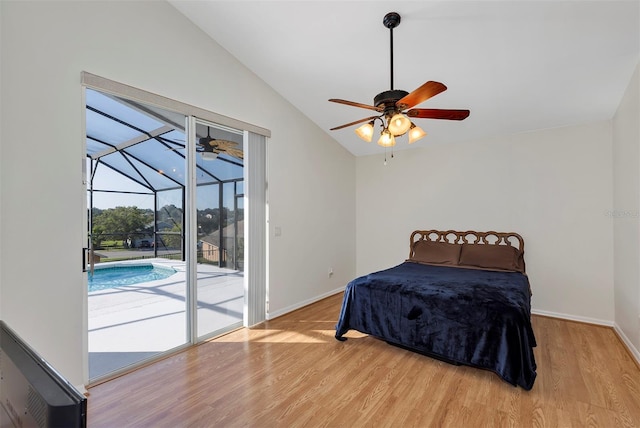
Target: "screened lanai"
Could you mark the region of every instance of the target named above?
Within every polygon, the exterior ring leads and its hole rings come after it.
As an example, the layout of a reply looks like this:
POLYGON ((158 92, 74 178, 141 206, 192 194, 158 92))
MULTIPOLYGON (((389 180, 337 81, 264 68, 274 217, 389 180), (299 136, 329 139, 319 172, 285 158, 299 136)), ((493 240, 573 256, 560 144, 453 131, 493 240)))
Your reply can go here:
MULTIPOLYGON (((94 253, 89 259, 96 261, 129 258, 163 257, 185 260, 185 196, 186 174, 185 115, 93 90, 86 89, 86 139, 89 221, 89 247, 94 253), (142 214, 147 221, 143 224, 132 222, 130 217, 142 214), (110 221, 103 219, 105 210, 112 214, 110 221)), ((242 205, 243 187, 243 137, 240 131, 217 125, 199 123, 196 127, 196 159, 198 260, 242 270, 242 223, 244 214, 242 205)))

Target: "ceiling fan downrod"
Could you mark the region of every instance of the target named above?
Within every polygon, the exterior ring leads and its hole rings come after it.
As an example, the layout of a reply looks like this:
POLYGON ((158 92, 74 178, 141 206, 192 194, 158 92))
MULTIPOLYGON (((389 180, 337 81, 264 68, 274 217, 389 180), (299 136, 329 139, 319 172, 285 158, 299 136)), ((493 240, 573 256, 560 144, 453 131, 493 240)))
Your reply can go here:
POLYGON ((390 30, 390 90, 394 90, 394 74, 393 51, 393 29, 397 27, 401 23, 401 18, 399 14, 395 12, 390 12, 383 17, 383 22, 384 26, 390 30))
POLYGON ((396 102, 406 96, 409 92, 394 89, 394 72, 393 49, 393 29, 397 27, 400 23, 401 19, 400 15, 396 12, 388 12, 383 19, 384 26, 390 30, 390 89, 379 94, 374 99, 374 104, 376 107, 380 106, 384 106, 383 115, 390 117, 397 113, 396 102))

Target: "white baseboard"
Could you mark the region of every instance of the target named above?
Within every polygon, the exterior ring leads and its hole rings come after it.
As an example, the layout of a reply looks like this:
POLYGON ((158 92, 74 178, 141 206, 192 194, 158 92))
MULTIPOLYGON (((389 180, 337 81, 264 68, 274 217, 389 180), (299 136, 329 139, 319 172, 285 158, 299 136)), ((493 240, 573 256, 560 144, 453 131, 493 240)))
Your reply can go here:
POLYGON ((541 310, 536 309, 532 309, 532 314, 574 321, 610 327, 614 327, 614 322, 607 320, 603 320, 587 317, 578 316, 561 313, 559 313, 541 310))
MULTIPOLYGON (((270 320, 306 306, 338 293, 343 292, 347 286, 343 286, 336 289, 325 293, 308 300, 303 301, 295 305, 290 306, 277 311, 269 312, 266 315, 266 319, 270 320)), ((337 317, 336 320, 337 323, 337 317)))
POLYGON ((613 328, 616 333, 626 347, 639 365, 640 365, 640 352, 633 344, 616 323, 611 321, 571 315, 540 310, 532 309, 532 314, 568 320, 609 327, 613 328))
POLYGON ((640 351, 635 347, 631 341, 617 324, 614 324, 613 328, 617 334, 626 346, 627 348, 635 359, 640 367, 640 351))

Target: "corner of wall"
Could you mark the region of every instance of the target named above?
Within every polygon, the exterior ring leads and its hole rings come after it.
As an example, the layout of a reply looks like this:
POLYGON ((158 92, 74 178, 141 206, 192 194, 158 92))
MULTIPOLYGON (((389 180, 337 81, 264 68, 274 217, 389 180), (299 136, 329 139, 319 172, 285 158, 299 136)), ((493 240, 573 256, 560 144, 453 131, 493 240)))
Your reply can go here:
POLYGON ((635 358, 640 362, 640 238, 640 126, 638 122, 640 115, 640 63, 639 61, 612 120, 613 180, 613 191, 612 230, 614 241, 614 318, 616 331, 635 358))
POLYGON ((613 330, 626 347, 631 355, 635 360, 636 364, 640 367, 640 350, 637 349, 631 341, 625 334, 618 324, 614 324, 613 330))

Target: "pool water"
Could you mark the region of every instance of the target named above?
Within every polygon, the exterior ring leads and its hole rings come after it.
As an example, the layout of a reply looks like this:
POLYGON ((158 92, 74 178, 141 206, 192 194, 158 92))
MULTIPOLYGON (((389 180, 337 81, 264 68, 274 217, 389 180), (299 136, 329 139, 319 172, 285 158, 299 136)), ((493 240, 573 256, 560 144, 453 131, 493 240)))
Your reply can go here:
POLYGON ((177 272, 173 269, 168 267, 161 267, 148 264, 144 265, 117 266, 95 269, 93 275, 89 271, 88 276, 88 292, 108 289, 119 286, 125 286, 167 278, 177 272))

